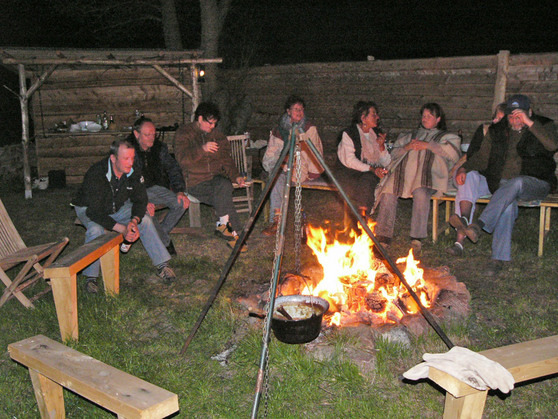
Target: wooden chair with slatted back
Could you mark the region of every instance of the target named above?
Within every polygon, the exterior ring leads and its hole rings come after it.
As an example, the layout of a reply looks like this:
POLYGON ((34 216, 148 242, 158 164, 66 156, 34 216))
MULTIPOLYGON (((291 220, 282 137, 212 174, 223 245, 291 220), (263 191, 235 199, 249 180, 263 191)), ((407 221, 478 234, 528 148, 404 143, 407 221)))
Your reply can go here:
POLYGON ((254 183, 251 177, 251 168, 248 163, 246 153, 246 149, 250 137, 249 132, 241 135, 227 136, 231 146, 231 153, 236 166, 241 175, 245 177, 246 181, 244 186, 241 186, 233 181, 233 187, 236 189, 243 189, 244 193, 240 196, 233 196, 233 202, 238 212, 252 212, 253 200, 253 187, 254 183))
POLYGON ((48 243, 31 247, 26 246, 16 229, 1 200, 0 201, 0 279, 6 287, 0 299, 0 307, 4 305, 10 298, 14 297, 26 307, 30 308, 34 307, 32 302, 37 298, 28 299, 23 293, 23 290, 33 285, 43 277, 43 270, 53 262, 70 240, 66 237, 57 242, 48 243), (21 268, 13 280, 6 274, 8 270, 21 267, 21 268))

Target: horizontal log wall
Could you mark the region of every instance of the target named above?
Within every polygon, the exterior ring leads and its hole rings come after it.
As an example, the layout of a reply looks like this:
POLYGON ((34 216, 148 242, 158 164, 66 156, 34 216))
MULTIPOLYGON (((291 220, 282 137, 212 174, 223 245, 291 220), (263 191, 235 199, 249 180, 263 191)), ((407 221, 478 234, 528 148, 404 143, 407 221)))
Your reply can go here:
MULTIPOLYGON (((293 92, 305 98, 307 116, 317 124, 330 159, 335 152, 336 140, 339 131, 350 123, 352 106, 359 100, 374 100, 379 106, 382 126, 388 133, 388 138, 393 141, 399 133, 414 129, 419 121, 419 109, 422 104, 433 101, 441 104, 446 113, 449 130, 462 131, 465 142, 469 142, 474 131, 479 124, 490 120, 494 98, 496 78, 498 67, 498 55, 487 56, 336 63, 303 64, 252 68, 244 76, 246 93, 252 100, 254 111, 248 127, 254 139, 267 139, 271 128, 275 126, 287 96, 293 92)), ((522 93, 532 97, 534 110, 558 121, 558 54, 523 54, 510 57, 507 92, 506 96, 516 93, 522 93)), ((231 72, 228 77, 239 77, 238 73, 231 72)))
MULTIPOLYGON (((353 105, 359 100, 373 100, 379 105, 383 128, 388 132, 388 138, 393 141, 400 133, 414 129, 419 121, 418 111, 423 103, 432 101, 441 104, 446 112, 449 130, 462 130, 465 142, 469 141, 475 129, 479 124, 490 120, 494 100, 498 67, 498 55, 487 56, 358 62, 306 64, 256 67, 241 72, 230 70, 221 72, 220 79, 227 86, 235 86, 252 100, 253 112, 248 128, 255 140, 268 138, 270 129, 275 126, 287 95, 295 93, 305 98, 307 115, 317 125, 323 140, 328 161, 334 158, 337 134, 341 129, 349 124, 353 105)), ((105 110, 115 115, 118 127, 129 126, 133 121, 134 110, 139 109, 156 121, 157 125, 172 125, 183 120, 183 94, 152 69, 126 69, 84 70, 77 67, 73 70, 55 71, 47 83, 33 97, 33 115, 37 132, 39 174, 44 177, 49 170, 66 168, 69 182, 79 182, 91 161, 98 160, 113 137, 94 134, 82 136, 56 136, 42 137, 42 130, 53 127, 54 123, 71 118, 76 121, 94 119, 95 115, 105 110)), ((517 93, 527 94, 532 100, 534 111, 558 121, 558 53, 510 55, 506 82, 506 96, 517 93)), ((185 97, 186 121, 190 118, 190 99, 185 97)), ((186 87, 191 88, 186 70, 183 77, 186 87)), ((180 79, 177 71, 173 69, 172 75, 180 79)))
MULTIPOLYGON (((56 70, 39 90, 32 97, 32 117, 34 121, 37 148, 39 176, 46 176, 50 170, 66 170, 67 183, 79 183, 88 168, 96 161, 107 155, 111 142, 118 137, 127 136, 130 131, 126 131, 134 122, 136 109, 141 111, 147 117, 153 119, 157 126, 168 126, 190 120, 192 101, 154 69, 149 67, 87 69, 77 66, 72 69, 56 70), (113 115, 118 132, 103 131, 99 133, 81 134, 54 134, 50 132, 60 121, 95 121, 97 114, 101 114, 105 111, 113 115)), ((166 69, 171 75, 183 83, 185 87, 191 91, 191 82, 189 69, 184 67, 182 76, 177 68, 166 69)))

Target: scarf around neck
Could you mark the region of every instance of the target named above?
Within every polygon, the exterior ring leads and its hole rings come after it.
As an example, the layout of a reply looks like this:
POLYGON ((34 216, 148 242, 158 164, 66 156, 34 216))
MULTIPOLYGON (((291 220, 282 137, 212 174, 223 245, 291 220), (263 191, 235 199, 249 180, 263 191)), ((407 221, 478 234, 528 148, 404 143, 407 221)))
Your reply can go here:
POLYGON ((284 142, 288 142, 291 129, 295 129, 297 133, 301 134, 305 133, 304 128, 306 124, 306 117, 302 118, 298 123, 292 123, 290 116, 286 113, 284 113, 279 120, 279 131, 282 138, 284 142))

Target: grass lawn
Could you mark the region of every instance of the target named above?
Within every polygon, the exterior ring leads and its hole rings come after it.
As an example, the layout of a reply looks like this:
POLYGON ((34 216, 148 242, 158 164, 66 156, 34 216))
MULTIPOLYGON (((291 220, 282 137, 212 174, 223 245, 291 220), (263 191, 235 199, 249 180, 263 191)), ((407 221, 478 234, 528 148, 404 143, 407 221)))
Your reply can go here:
MULTIPOLYGON (((239 257, 218 297, 184 356, 178 354, 218 278, 230 252, 224 242, 214 236, 211 210, 202 206, 203 226, 199 234, 172 236, 179 255, 171 261, 179 280, 169 287, 157 281, 154 269, 141 244, 135 244, 129 254, 121 257, 121 294, 116 298, 87 294, 78 276, 79 340, 68 345, 86 354, 178 394, 181 418, 225 418, 248 417, 252 409, 261 348, 263 323, 250 317, 237 301, 238 297, 267 290, 271 274, 274 240, 260 235, 264 222, 261 216, 248 240, 249 251, 239 257), (234 346, 235 350, 223 365, 210 358, 234 346)), ((286 345, 271 337, 269 360, 269 397, 261 402, 258 415, 276 418, 320 417, 333 418, 397 418, 442 417, 444 394, 427 382, 410 383, 402 380, 401 373, 419 363, 424 352, 444 352, 448 349, 433 331, 419 337, 411 337, 411 344, 406 346, 377 336, 369 350, 373 355, 375 368, 364 373, 346 354, 349 349, 358 346, 358 336, 346 330, 337 330, 326 337, 333 353, 325 359, 316 359, 307 345, 286 345)), ((537 258, 538 209, 521 209, 513 240, 513 263, 503 273, 491 278, 483 274, 489 260, 491 237, 484 233, 477 245, 467 244, 465 258, 453 259, 443 251, 452 243, 453 236, 442 236, 438 243, 426 242, 421 260, 426 267, 448 266, 458 280, 465 283, 471 294, 471 317, 441 325, 453 343, 476 351, 558 334, 558 232, 555 215, 543 258, 537 258)), ((0 418, 36 418, 39 414, 27 369, 10 360, 7 350, 7 344, 38 334, 60 341, 60 337, 52 295, 48 294, 36 302, 36 309, 27 310, 14 298, 0 309, 0 418)), ((69 204, 76 189, 33 191, 33 199, 25 200, 22 191, 12 192, 5 187, 0 196, 27 246, 67 236, 71 239, 64 254, 83 244, 84 230, 73 225, 74 213, 69 204)), ((509 396, 494 395, 487 399, 485 417, 556 417, 558 410, 558 376, 516 387, 509 396)), ((309 222, 316 224, 326 219, 336 222, 342 220, 342 206, 331 192, 303 191, 303 202, 309 222)), ((66 413, 69 418, 110 418, 114 415, 65 390, 66 413)), ((399 210, 395 244, 389 250, 394 257, 407 255, 410 212, 410 201, 402 201, 399 210)), ((287 240, 283 268, 288 271, 294 267, 292 233, 287 240)), ((309 249, 303 249, 303 264, 314 260, 309 249)), ((44 285, 40 283, 30 293, 35 293, 44 285)), ((187 227, 187 215, 180 224, 187 227)))

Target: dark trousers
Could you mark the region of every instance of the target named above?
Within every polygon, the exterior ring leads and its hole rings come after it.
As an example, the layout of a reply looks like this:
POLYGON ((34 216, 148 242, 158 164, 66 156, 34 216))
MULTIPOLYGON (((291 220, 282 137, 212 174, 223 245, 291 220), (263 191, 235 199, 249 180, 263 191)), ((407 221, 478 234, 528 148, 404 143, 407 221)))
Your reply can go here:
POLYGON ((188 188, 188 193, 195 197, 201 202, 214 207, 216 214, 218 218, 227 215, 229 216, 229 221, 233 230, 240 234, 243 228, 240 222, 232 200, 233 188, 231 181, 222 175, 218 175, 209 180, 188 188))
POLYGON ((358 207, 366 207, 369 211, 374 205, 375 200, 374 191, 380 179, 372 171, 362 172, 344 167, 337 166, 335 176, 353 203, 358 207))

